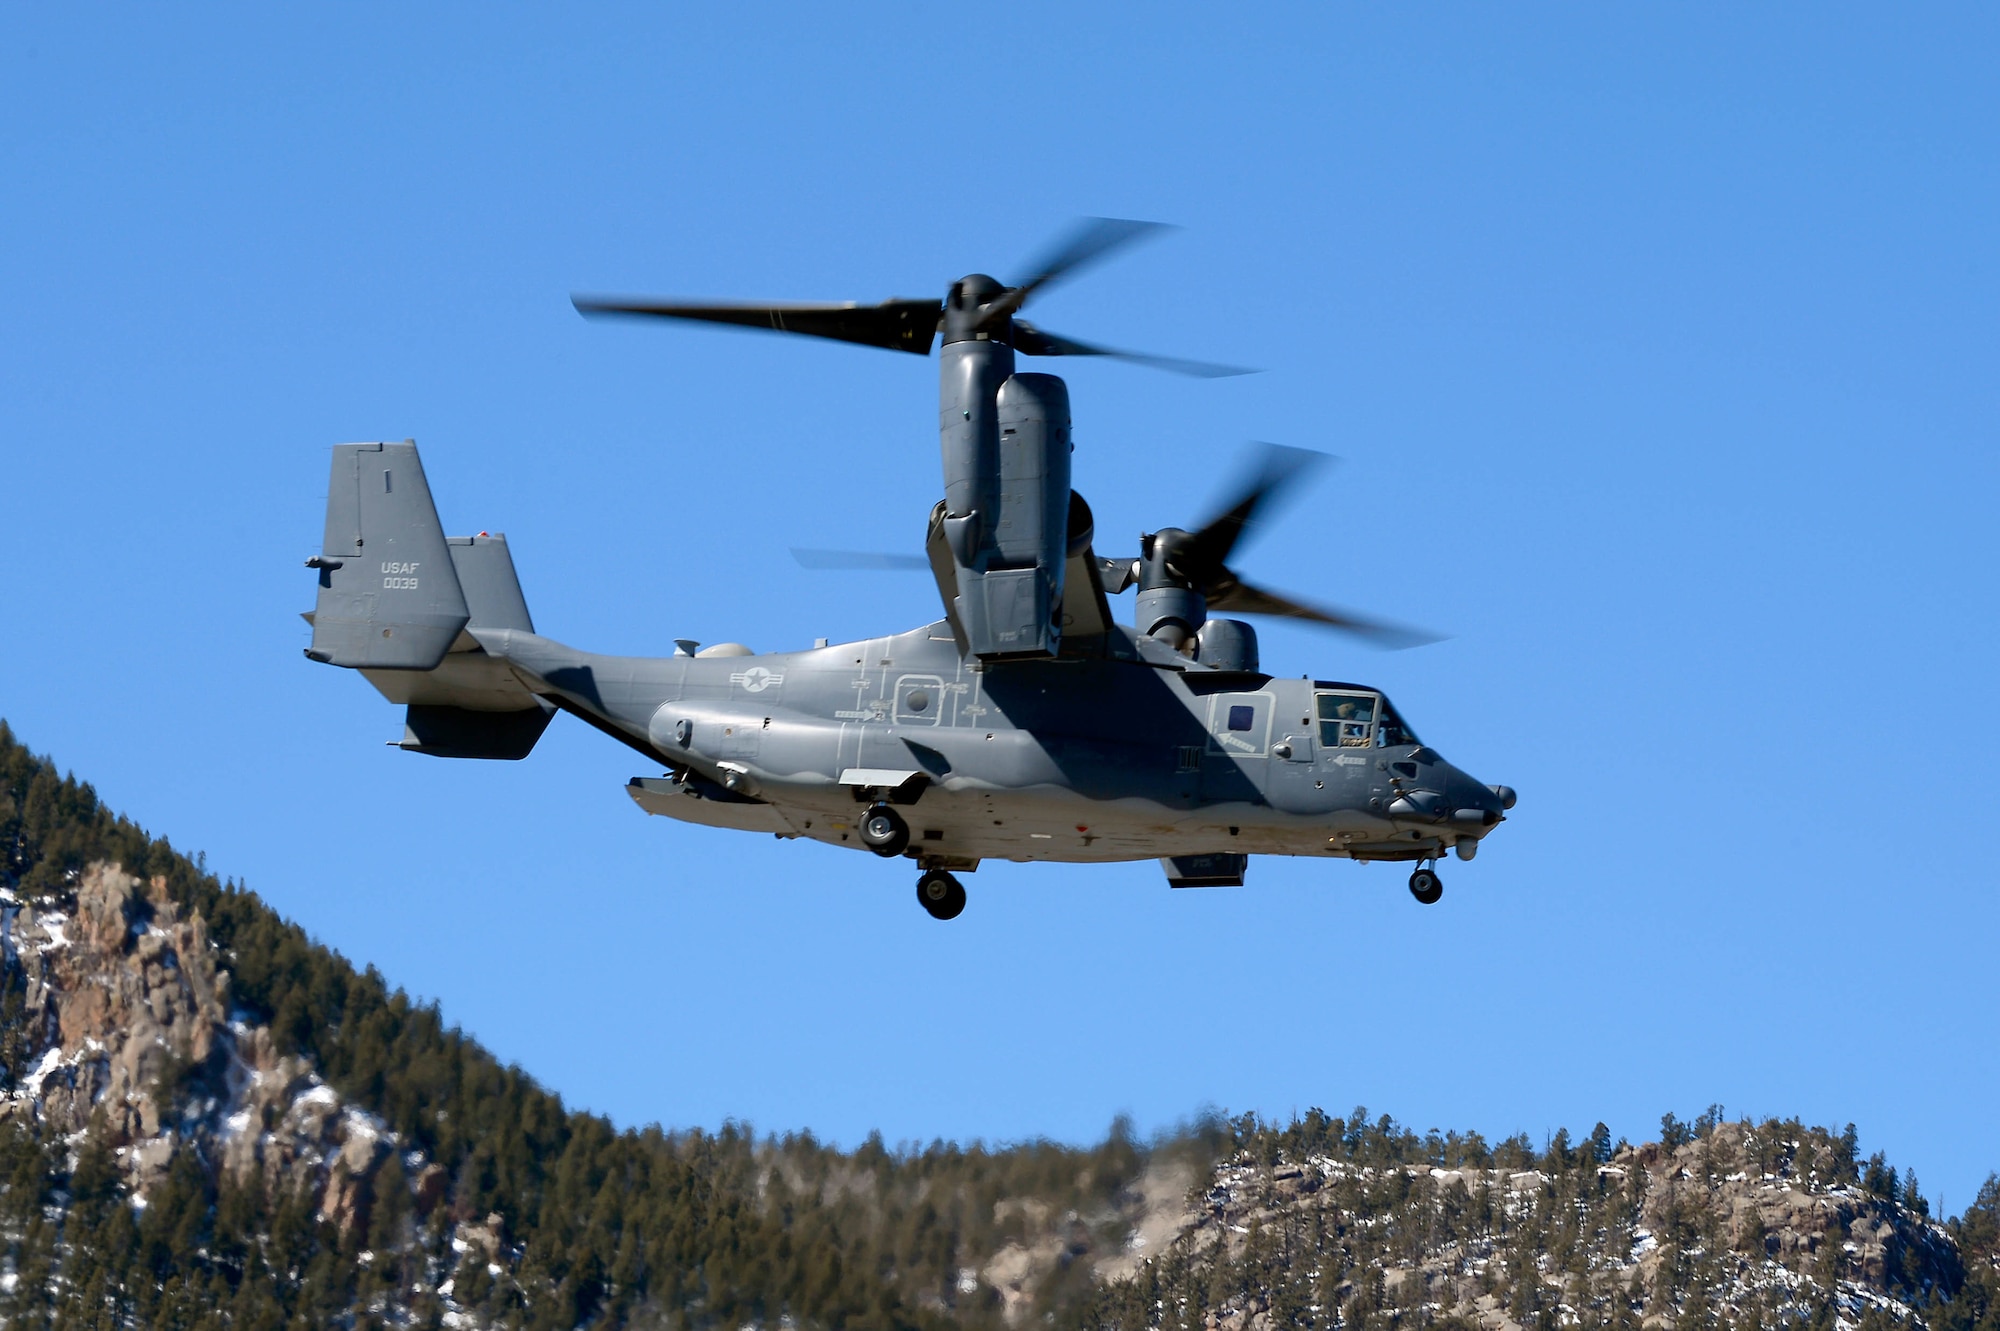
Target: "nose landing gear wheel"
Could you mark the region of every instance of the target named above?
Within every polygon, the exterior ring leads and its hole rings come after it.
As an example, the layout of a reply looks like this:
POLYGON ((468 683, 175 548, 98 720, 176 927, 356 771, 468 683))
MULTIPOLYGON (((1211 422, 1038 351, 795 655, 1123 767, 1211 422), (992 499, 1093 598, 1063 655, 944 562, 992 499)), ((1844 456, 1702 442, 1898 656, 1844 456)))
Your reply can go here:
POLYGON ((894 857, 901 854, 908 846, 910 835, 907 824, 890 805, 878 803, 868 808, 862 816, 859 827, 859 839, 867 848, 884 857, 894 857))
POLYGON ((1411 893, 1418 902, 1427 905, 1435 904, 1441 898, 1443 889, 1440 877, 1434 870, 1427 868, 1419 868, 1411 874, 1408 885, 1411 893))
POLYGON ((965 907, 967 899, 965 890, 952 874, 939 870, 933 870, 921 875, 917 885, 918 901, 932 917, 941 920, 949 920, 959 915, 965 907))

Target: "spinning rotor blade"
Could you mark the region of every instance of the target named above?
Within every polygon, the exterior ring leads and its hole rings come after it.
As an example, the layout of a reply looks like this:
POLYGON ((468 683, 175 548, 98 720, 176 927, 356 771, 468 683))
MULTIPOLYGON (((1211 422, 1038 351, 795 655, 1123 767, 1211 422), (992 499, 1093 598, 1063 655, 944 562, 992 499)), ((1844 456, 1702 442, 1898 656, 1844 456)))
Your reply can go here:
POLYGON ((727 302, 698 303, 664 302, 617 296, 572 296, 572 303, 581 314, 669 318, 720 323, 820 337, 928 356, 937 331, 942 305, 940 300, 892 299, 872 306, 855 303, 799 303, 776 305, 727 302))
POLYGON ((1111 252, 1144 236, 1168 229, 1165 224, 1123 219, 1087 218, 1082 220, 1063 242, 1039 261, 1032 277, 1007 291, 989 306, 982 324, 990 328, 1020 309, 1035 293, 1111 252))
POLYGON ((791 554, 802 567, 815 570, 930 571, 930 562, 923 556, 878 552, 833 550, 792 547, 791 554))
MULTIPOLYGON (((624 316, 699 321, 806 335, 928 356, 941 324, 943 300, 894 298, 871 306, 852 302, 763 303, 660 300, 643 297, 573 294, 572 305, 585 316, 624 316)), ((977 308, 978 329, 985 332, 1001 327, 1036 293, 1142 237, 1168 229, 1165 224, 1121 219, 1085 218, 1054 250, 1043 257, 1032 276, 1018 286, 1006 288, 977 308)), ((1253 372, 1247 369, 1117 350, 1048 334, 1016 320, 1013 340, 1017 350, 1029 355, 1080 355, 1109 357, 1199 377, 1222 377, 1253 372)))
POLYGON ((1226 583, 1205 595, 1209 609, 1233 613, 1279 616, 1311 622, 1355 634, 1379 647, 1396 650, 1424 645, 1442 640, 1441 636, 1385 622, 1372 620, 1344 611, 1313 606, 1288 597, 1243 583, 1229 574, 1226 583))
POLYGON ((1309 450, 1267 443, 1261 444, 1258 473, 1245 490, 1219 514, 1182 542, 1172 557, 1176 569, 1199 586, 1211 576, 1228 573, 1222 564, 1254 521, 1257 512, 1279 493, 1293 487, 1307 472, 1327 459, 1325 455, 1309 450))
POLYGON ((1276 499, 1296 486, 1310 470, 1327 460, 1321 453, 1273 444, 1260 444, 1257 471, 1236 497, 1216 516, 1194 532, 1167 531, 1154 538, 1170 542, 1163 552, 1168 571, 1202 594, 1209 609, 1228 613, 1279 616, 1318 624, 1358 635, 1380 647, 1400 649, 1440 640, 1436 635, 1329 607, 1321 607, 1244 582, 1224 562, 1276 499))
POLYGON ((1099 356, 1121 360, 1194 377, 1213 378, 1228 377, 1257 373, 1254 369, 1132 352, 1102 347, 1046 332, 1023 320, 1015 319, 1014 324, 1014 344, 1016 351, 1026 355, 1047 356, 1071 355, 1080 356, 1099 356))

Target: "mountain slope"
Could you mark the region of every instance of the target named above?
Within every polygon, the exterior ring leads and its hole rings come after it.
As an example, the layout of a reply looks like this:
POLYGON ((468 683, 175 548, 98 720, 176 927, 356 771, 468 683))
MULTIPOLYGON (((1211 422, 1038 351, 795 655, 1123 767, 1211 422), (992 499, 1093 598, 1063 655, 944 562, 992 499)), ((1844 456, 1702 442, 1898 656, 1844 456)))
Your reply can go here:
POLYGON ((1106 1283, 1084 1321, 1096 1326, 1566 1326, 1995 1325, 1993 1220, 2000 1215, 2000 1184, 1989 1183, 1970 1219, 1989 1226, 1982 1237, 1930 1220, 1914 1188, 1901 1187, 1879 1159, 1855 1161, 1852 1129, 1840 1136, 1795 1122, 1727 1123, 1716 1110, 1687 1126, 1667 1119, 1663 1143, 1613 1144, 1602 1126, 1577 1148, 1562 1134, 1541 1154, 1517 1137, 1490 1149, 1475 1137, 1419 1137, 1384 1120, 1330 1118, 1315 1111, 1283 1130, 1249 1121, 1237 1127, 1235 1154, 1217 1165, 1209 1188, 1153 1257, 1127 1279, 1106 1283))
POLYGON ((18 1278, 0 1281, 0 1312, 42 1317, 87 1305, 143 1325, 265 1325, 277 1313, 318 1326, 357 1317, 423 1324, 571 1327, 594 1320, 727 1325, 785 1317, 825 1326, 979 1325, 1066 1305, 1082 1295, 1037 1258, 982 1280, 979 1256, 1045 1248, 1046 1231, 1078 1211, 1109 1214, 1147 1164, 1123 1134, 1087 1150, 1036 1142, 1002 1151, 944 1145, 896 1155, 874 1140, 847 1154, 802 1135, 758 1142, 741 1132, 622 1131, 562 1103, 369 972, 360 973, 242 891, 102 808, 91 790, 26 752, 0 722, 0 891, 8 947, 0 987, 0 1060, 6 1078, 0 1219, 18 1278))
POLYGON ((1490 1147, 1475 1135, 1417 1136, 1384 1119, 1311 1113, 1292 1125, 1211 1121, 1144 1147, 1117 1127, 1102 1145, 829 1149, 806 1135, 759 1139, 745 1132, 616 1131, 495 1060, 438 1015, 311 941, 255 898, 100 807, 92 791, 21 748, 0 726, 0 1316, 10 1326, 520 1326, 1127 1327, 1458 1325, 1757 1325, 1892 1322, 1995 1331, 2000 1185, 1949 1227, 1928 1220, 1916 1191, 1879 1160, 1856 1162, 1851 1138, 1791 1124, 1668 1123, 1663 1146, 1559 1141, 1538 1155, 1519 1137, 1490 1147))

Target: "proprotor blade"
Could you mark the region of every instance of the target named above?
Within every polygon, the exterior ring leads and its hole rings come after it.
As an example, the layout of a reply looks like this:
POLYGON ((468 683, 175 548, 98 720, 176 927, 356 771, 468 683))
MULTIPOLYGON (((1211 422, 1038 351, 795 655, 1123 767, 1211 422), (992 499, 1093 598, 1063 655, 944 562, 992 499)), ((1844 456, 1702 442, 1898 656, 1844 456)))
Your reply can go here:
POLYGON ((1036 264, 1032 276, 1006 292, 988 307, 984 322, 989 326, 997 324, 1019 310, 1035 293, 1121 247, 1145 236, 1169 229, 1166 224, 1125 219, 1084 218, 1076 225, 1059 244, 1036 264))
POLYGON ((1316 606, 1244 583, 1225 570, 1222 581, 1203 592, 1209 609, 1238 614, 1270 615, 1312 622, 1354 634, 1379 647, 1398 650, 1441 641, 1441 636, 1386 622, 1373 620, 1339 609, 1316 606))
POLYGON ((1134 241, 1170 229, 1167 224, 1142 220, 1091 217, 1081 219, 1061 242, 1035 265, 1034 274, 1017 287, 1023 298, 1134 241))
POLYGON ((1286 491, 1294 489, 1307 472, 1328 459, 1315 451, 1272 444, 1258 445, 1256 472, 1220 513, 1194 532, 1165 528, 1151 540, 1167 543, 1159 551, 1170 574, 1203 595, 1209 610, 1238 614, 1278 616, 1314 623, 1354 634, 1378 646, 1402 649, 1440 640, 1436 635, 1329 607, 1319 606, 1244 582, 1225 562, 1263 512, 1286 491))
POLYGON ((666 318, 711 322, 813 336, 928 356, 938 328, 942 302, 935 299, 893 299, 873 305, 853 303, 805 303, 777 304, 657 301, 634 297, 573 295, 572 304, 585 316, 602 315, 666 318))
POLYGON ((1016 351, 1022 354, 1040 356, 1097 356, 1116 359, 1190 376, 1208 378, 1228 377, 1257 373, 1255 369, 1140 353, 1103 347, 1044 331, 1024 320, 1015 319, 1013 338, 1016 351))
POLYGON ((1176 552, 1176 563, 1184 574, 1200 584, 1204 577, 1219 569, 1254 520, 1259 508, 1284 491, 1293 487, 1309 471, 1327 460, 1325 455, 1311 450, 1267 443, 1258 445, 1258 471, 1248 485, 1222 512, 1195 532, 1176 552))

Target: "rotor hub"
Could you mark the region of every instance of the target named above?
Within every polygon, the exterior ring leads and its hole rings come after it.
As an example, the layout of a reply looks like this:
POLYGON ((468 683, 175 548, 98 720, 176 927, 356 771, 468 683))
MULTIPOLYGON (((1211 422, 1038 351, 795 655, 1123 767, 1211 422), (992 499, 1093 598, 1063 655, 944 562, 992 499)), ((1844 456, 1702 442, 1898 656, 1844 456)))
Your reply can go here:
POLYGON ((986 274, 975 273, 960 279, 950 287, 941 314, 942 343, 982 340, 1011 343, 1011 317, 991 318, 990 307, 1009 290, 996 279, 986 274))

